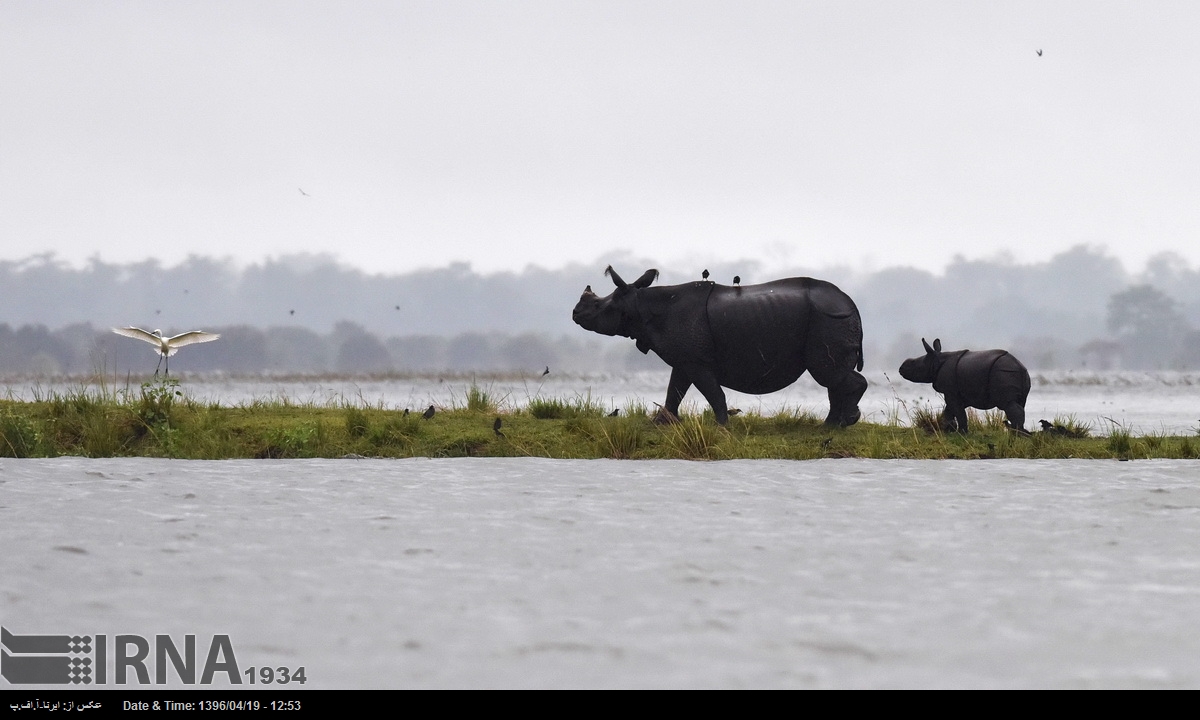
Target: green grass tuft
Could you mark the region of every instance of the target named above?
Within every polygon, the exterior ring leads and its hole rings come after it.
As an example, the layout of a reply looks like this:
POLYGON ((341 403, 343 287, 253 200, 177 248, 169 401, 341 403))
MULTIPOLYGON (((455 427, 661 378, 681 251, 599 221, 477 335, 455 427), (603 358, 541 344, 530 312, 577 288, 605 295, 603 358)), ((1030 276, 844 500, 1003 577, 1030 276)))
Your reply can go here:
POLYGON ((577 396, 572 399, 548 398, 536 397, 530 400, 527 407, 529 414, 538 419, 566 419, 588 417, 600 417, 608 414, 602 405, 592 400, 590 394, 583 396, 577 396))
POLYGON ((371 428, 371 424, 365 409, 355 406, 347 406, 344 411, 345 415, 345 427, 348 435, 353 438, 360 438, 366 436, 371 428))
POLYGON ((0 457, 23 458, 33 457, 37 455, 40 442, 38 430, 30 419, 14 412, 10 409, 0 415, 0 457))

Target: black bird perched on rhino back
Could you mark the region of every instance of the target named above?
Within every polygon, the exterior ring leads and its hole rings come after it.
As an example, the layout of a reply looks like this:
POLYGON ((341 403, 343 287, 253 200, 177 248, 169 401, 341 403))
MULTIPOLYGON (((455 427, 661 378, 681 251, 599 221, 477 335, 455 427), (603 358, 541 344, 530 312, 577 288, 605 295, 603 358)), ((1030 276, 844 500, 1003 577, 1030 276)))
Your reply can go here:
POLYGON ((723 387, 750 394, 773 393, 793 383, 807 370, 828 392, 831 407, 826 423, 847 426, 860 418, 858 403, 868 384, 859 372, 863 367, 861 318, 852 299, 833 284, 810 278, 791 278, 738 288, 702 281, 670 286, 651 287, 659 271, 649 270, 631 284, 626 282, 609 266, 605 272, 617 287, 608 297, 597 296, 588 285, 573 311, 573 321, 583 328, 601 334, 633 338, 643 354, 652 350, 672 368, 664 411, 668 419, 676 417, 685 394, 694 384, 708 401, 719 424, 726 424, 729 414, 723 387))
POLYGON ((707 268, 702 271, 702 279, 704 280, 708 280, 710 274, 707 268))
POLYGON ((922 338, 926 355, 905 360, 898 370, 903 378, 916 383, 932 383, 934 390, 944 395, 946 406, 941 418, 942 428, 967 433, 966 407, 971 407, 983 410, 998 408, 1004 412, 1012 428, 1024 434, 1025 405, 1031 386, 1028 370, 1017 358, 1007 351, 998 349, 979 351, 962 350, 944 353, 939 338, 931 346, 922 338))

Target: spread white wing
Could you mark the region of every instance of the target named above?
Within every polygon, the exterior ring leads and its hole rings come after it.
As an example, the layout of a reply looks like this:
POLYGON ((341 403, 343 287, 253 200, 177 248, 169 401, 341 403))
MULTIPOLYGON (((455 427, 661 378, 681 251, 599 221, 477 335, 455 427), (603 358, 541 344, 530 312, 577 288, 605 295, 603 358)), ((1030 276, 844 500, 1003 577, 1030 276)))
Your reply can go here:
POLYGON ((112 331, 117 334, 151 343, 157 346, 161 346, 161 338, 148 331, 135 327, 126 327, 122 328, 112 328, 112 331))
POLYGON ((168 356, 173 355, 179 347, 199 343, 209 342, 220 338, 219 334, 200 331, 189 331, 166 339, 166 343, 169 345, 168 356))

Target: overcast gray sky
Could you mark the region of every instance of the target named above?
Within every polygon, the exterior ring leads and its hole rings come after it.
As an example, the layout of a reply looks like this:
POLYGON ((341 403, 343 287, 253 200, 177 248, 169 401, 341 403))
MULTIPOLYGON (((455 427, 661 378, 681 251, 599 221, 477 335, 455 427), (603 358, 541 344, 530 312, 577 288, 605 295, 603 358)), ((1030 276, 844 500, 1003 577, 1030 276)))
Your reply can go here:
POLYGON ((1033 262, 1080 243, 1105 247, 1132 267, 1165 250, 1200 263, 1200 2, 703 2, 569 2, 88 1, 0 0, 0 260, 51 250, 72 263, 159 258, 171 265, 194 253, 250 261, 297 252, 326 253, 369 271, 400 272, 465 260, 482 272, 593 261, 622 249, 669 264, 744 259, 814 267, 843 264, 870 269, 904 263, 938 271, 956 255, 1033 262))

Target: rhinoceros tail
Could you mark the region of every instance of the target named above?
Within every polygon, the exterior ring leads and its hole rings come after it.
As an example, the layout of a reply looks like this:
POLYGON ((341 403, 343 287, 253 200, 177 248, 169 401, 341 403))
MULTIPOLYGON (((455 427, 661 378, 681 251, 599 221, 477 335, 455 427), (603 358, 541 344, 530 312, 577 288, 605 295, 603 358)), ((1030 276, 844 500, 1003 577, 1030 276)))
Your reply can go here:
POLYGON ((864 355, 861 342, 858 348, 858 360, 856 366, 856 371, 862 372, 864 365, 864 355))

